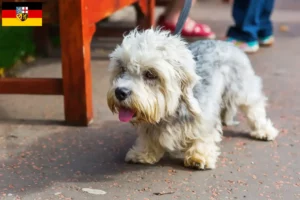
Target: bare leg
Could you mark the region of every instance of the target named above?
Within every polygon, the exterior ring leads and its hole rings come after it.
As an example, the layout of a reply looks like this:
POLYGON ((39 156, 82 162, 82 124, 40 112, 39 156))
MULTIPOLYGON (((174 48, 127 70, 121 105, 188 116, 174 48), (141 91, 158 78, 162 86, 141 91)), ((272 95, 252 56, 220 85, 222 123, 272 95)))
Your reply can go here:
MULTIPOLYGON (((175 24, 176 24, 179 17, 179 16, 184 4, 184 0, 173 0, 175 1, 171 1, 169 5, 166 9, 165 13, 165 17, 166 21, 171 22, 175 24)), ((195 3, 195 0, 192 1, 192 7, 195 3)))
MULTIPOLYGON (((169 28, 168 29, 172 30, 176 24, 184 5, 185 0, 175 0, 170 2, 163 15, 164 17, 159 19, 158 25, 166 27, 166 23, 169 28)), ((201 37, 213 39, 215 38, 215 35, 211 30, 209 26, 195 22, 194 20, 189 17, 188 17, 184 25, 182 33, 183 36, 196 37, 201 37)), ((192 0, 192 7, 196 2, 196 0, 192 0)))

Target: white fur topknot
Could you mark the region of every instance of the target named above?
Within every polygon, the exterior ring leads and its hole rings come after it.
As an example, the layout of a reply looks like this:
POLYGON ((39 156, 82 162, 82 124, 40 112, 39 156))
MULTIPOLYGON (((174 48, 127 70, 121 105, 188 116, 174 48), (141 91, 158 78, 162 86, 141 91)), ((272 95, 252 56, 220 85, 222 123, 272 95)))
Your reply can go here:
POLYGON ((127 111, 135 114, 131 121, 137 127, 139 135, 135 144, 127 153, 126 161, 152 164, 158 162, 166 152, 176 156, 183 154, 185 166, 200 169, 208 169, 215 168, 218 157, 220 153, 217 144, 221 141, 222 131, 222 122, 227 125, 232 125, 238 123, 232 120, 239 108, 246 116, 252 129, 251 136, 259 139, 274 140, 278 133, 266 116, 265 107, 266 98, 263 93, 261 79, 255 75, 250 62, 246 55, 238 49, 226 42, 208 40, 195 42, 189 45, 179 36, 170 35, 170 32, 159 29, 150 29, 143 31, 134 30, 124 37, 121 45, 117 47, 110 55, 110 63, 109 68, 111 72, 110 86, 107 97, 109 108, 115 113, 127 111), (126 95, 121 98, 117 90, 126 91, 126 95))

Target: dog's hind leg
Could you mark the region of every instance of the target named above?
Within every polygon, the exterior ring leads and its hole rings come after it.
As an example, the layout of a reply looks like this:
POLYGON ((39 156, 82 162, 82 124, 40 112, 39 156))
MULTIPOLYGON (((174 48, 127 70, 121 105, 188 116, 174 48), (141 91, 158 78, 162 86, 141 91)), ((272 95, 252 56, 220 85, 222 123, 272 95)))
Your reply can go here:
POLYGON ((242 93, 246 95, 241 98, 240 97, 240 102, 239 106, 242 112, 246 115, 248 122, 249 125, 252 131, 251 131, 250 135, 255 138, 263 140, 274 140, 278 134, 278 130, 274 127, 270 119, 268 117, 267 119, 266 110, 266 101, 267 99, 262 92, 261 83, 259 78, 255 76, 250 80, 248 81, 252 84, 249 88, 245 88, 247 92, 242 93))
POLYGON ((223 108, 221 113, 222 125, 227 126, 234 126, 239 125, 240 122, 235 120, 236 119, 234 119, 237 113, 237 107, 235 106, 231 106, 229 107, 223 108))
POLYGON ((241 109, 245 114, 247 118, 248 122, 249 125, 252 130, 250 134, 252 137, 263 140, 274 140, 278 134, 278 130, 275 129, 271 121, 266 115, 265 104, 265 102, 266 101, 262 100, 249 105, 243 105, 242 104, 241 109))

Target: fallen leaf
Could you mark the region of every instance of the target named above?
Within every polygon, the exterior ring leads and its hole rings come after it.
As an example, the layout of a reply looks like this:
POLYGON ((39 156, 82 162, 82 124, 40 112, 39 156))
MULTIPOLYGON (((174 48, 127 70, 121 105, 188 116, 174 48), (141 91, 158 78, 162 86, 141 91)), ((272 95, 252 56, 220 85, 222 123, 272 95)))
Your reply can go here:
POLYGON ((284 32, 288 32, 289 30, 289 26, 285 25, 282 25, 279 27, 280 31, 284 32))
POLYGON ((82 191, 86 192, 90 194, 98 195, 102 195, 106 194, 106 192, 102 190, 96 189, 86 188, 82 188, 82 191))
POLYGON ((176 170, 172 169, 168 170, 169 173, 176 173, 176 170))
POLYGON ((288 130, 287 129, 283 129, 280 131, 284 134, 287 134, 288 132, 288 130))
POLYGON ((166 192, 163 191, 163 192, 152 193, 155 195, 159 196, 164 195, 176 193, 174 191, 166 192))

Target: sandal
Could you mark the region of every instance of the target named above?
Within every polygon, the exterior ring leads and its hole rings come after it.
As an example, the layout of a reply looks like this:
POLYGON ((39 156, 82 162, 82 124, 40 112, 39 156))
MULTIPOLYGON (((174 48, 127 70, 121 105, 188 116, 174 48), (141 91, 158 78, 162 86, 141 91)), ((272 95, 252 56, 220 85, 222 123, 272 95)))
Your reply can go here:
MULTIPOLYGON (((188 18, 183 27, 181 34, 184 37, 194 37, 206 39, 215 39, 216 37, 215 33, 211 31, 210 27, 204 24, 200 24, 188 18)), ((162 29, 171 31, 173 33, 175 30, 176 26, 177 25, 166 21, 164 16, 161 16, 158 21, 157 25, 161 27, 162 27, 162 29)))

